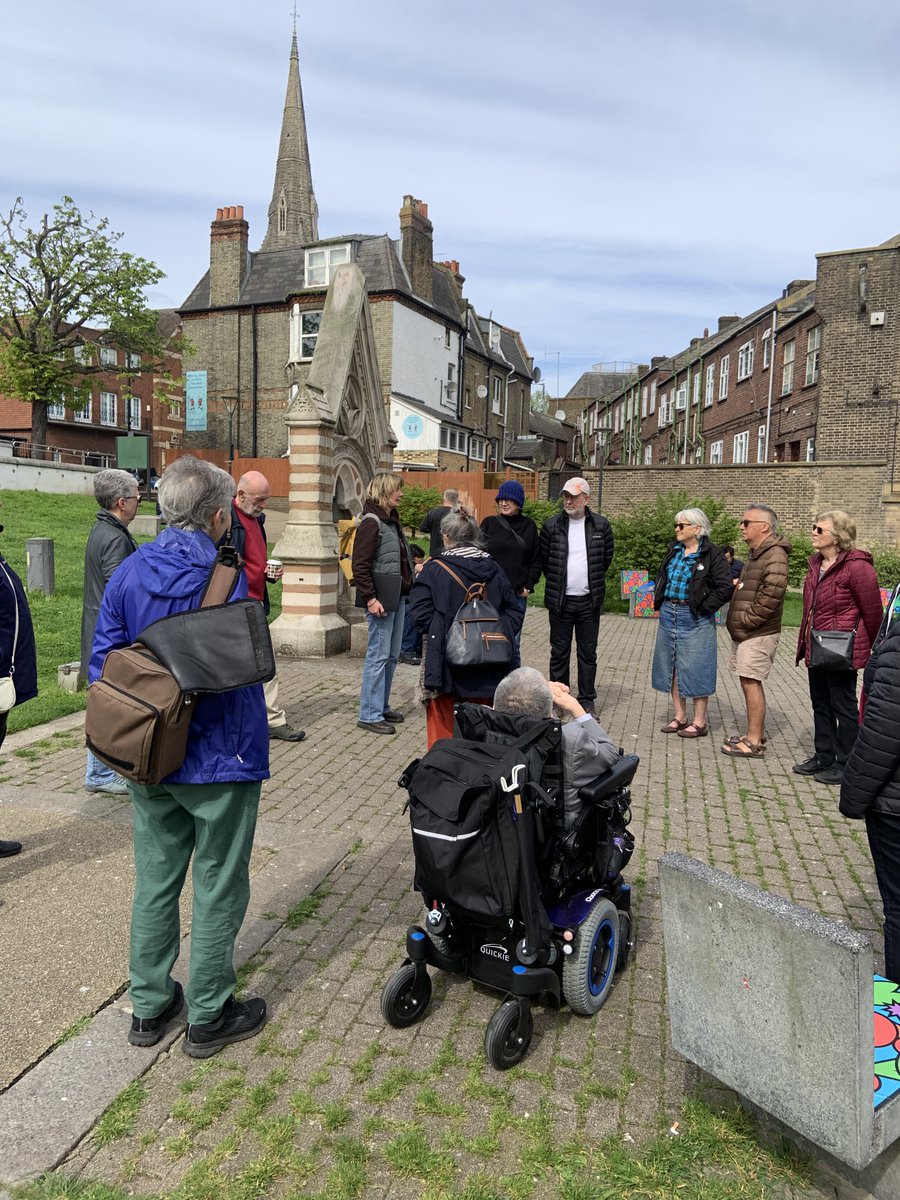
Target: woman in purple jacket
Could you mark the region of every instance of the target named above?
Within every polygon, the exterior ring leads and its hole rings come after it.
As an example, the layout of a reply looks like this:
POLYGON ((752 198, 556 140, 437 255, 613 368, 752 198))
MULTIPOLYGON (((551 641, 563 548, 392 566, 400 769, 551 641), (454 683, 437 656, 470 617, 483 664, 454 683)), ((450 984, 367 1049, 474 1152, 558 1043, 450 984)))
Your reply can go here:
POLYGON ((856 740, 860 720, 856 693, 857 671, 865 665, 883 616, 880 591, 870 552, 855 548, 856 525, 845 511, 833 510, 817 515, 812 527, 813 550, 803 591, 803 612, 795 662, 806 661, 814 727, 814 753, 806 760, 793 766, 794 773, 813 776, 821 783, 840 784, 845 765, 856 740), (812 629, 836 631, 855 630, 852 669, 842 670, 809 666, 812 629))

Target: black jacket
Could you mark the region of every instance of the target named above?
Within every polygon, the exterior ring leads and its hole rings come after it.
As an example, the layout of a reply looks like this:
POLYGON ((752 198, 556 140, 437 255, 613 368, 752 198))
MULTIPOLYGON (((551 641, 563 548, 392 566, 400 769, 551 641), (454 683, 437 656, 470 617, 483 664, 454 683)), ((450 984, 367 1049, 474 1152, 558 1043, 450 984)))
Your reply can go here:
POLYGON ((840 795, 840 812, 847 817, 863 818, 869 810, 900 816, 900 680, 900 624, 895 623, 885 638, 878 652, 871 688, 866 697, 864 719, 856 742, 844 769, 840 795))
MULTIPOLYGON (((713 544, 704 536, 700 543, 700 552, 691 577, 688 592, 688 606, 695 617, 710 616, 730 600, 734 590, 730 567, 721 548, 713 544)), ((669 567, 676 555, 683 553, 681 545, 676 542, 670 549, 657 575, 654 597, 654 608, 659 611, 664 600, 669 567)))
POLYGON ((532 591, 541 574, 540 548, 537 527, 531 518, 519 513, 512 517, 490 516, 482 520, 481 527, 487 541, 486 549, 491 556, 503 569, 517 595, 525 588, 532 591))
POLYGON ((81 675, 87 680, 88 666, 91 658, 93 637, 105 588, 115 569, 137 549, 137 544, 126 526, 108 511, 101 509, 97 514, 85 548, 83 587, 83 607, 81 633, 81 675))
MULTIPOLYGON (((540 544, 542 567, 545 578, 545 607, 559 612, 565 602, 568 558, 568 515, 564 512, 547 519, 540 531, 540 544)), ((594 608, 602 608, 605 596, 605 576, 613 557, 614 539, 610 523, 604 516, 585 508, 584 529, 587 544, 588 578, 590 597, 594 608)))
MULTIPOLYGON (((453 668, 444 660, 447 631, 465 597, 463 590, 439 564, 439 560, 432 559, 427 562, 415 581, 409 598, 411 618, 417 629, 425 635, 424 644, 425 659, 423 680, 425 688, 465 699, 491 699, 498 683, 510 671, 508 666, 486 666, 467 668, 453 668)), ((488 556, 466 557, 450 554, 442 557, 467 586, 477 582, 485 582, 488 601, 497 609, 505 635, 512 641, 521 628, 524 617, 505 572, 488 556)))

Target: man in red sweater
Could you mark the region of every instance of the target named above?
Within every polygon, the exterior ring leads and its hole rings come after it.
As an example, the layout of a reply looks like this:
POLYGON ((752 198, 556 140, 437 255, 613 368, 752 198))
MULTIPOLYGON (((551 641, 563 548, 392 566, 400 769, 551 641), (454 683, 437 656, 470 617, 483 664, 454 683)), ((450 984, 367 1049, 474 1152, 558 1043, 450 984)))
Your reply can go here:
MULTIPOLYGON (((264 511, 270 495, 270 486, 265 476, 257 471, 249 471, 239 479, 232 509, 232 543, 244 559, 244 569, 247 577, 249 598, 261 600, 268 614, 269 609, 266 582, 277 582, 283 574, 283 567, 279 567, 271 575, 265 570, 268 557, 264 511)), ((305 731, 293 729, 287 722, 285 711, 278 706, 278 683, 277 676, 264 685, 264 689, 270 738, 298 742, 305 738, 305 731)))

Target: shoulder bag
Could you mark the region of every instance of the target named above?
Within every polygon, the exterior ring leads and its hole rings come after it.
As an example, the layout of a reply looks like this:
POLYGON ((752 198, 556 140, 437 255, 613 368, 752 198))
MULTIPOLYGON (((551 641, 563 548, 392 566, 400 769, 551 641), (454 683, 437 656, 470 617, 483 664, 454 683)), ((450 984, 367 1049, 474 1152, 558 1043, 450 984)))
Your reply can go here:
POLYGON ((18 597, 11 579, 4 564, 0 561, 0 567, 12 593, 12 599, 15 617, 14 635, 9 674, 10 675, 0 678, 0 714, 8 713, 16 704, 16 691, 13 677, 15 668, 15 659, 19 630, 19 610, 18 597))
POLYGON ((844 631, 830 630, 816 630, 815 625, 815 601, 819 583, 814 594, 810 622, 811 627, 810 638, 810 652, 809 669, 825 669, 835 671, 853 671, 853 658, 856 633, 861 615, 858 613, 853 629, 844 631))

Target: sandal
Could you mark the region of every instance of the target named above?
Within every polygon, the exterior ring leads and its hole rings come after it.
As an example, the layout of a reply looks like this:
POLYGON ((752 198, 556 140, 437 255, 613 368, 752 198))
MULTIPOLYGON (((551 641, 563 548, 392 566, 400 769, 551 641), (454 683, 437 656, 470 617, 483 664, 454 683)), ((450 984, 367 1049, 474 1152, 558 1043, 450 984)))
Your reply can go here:
POLYGON ((728 742, 722 746, 721 750, 723 754, 738 758, 752 758, 764 756, 765 751, 763 746, 752 742, 745 735, 732 742, 728 742), (746 747, 746 749, 742 749, 738 747, 746 747))
POLYGON ((691 721, 685 728, 677 731, 677 736, 684 738, 699 738, 708 736, 709 730, 708 724, 702 726, 698 725, 695 721, 691 721))
POLYGON ((660 731, 667 734, 671 734, 678 733, 688 727, 689 723, 687 720, 681 721, 676 718, 674 718, 666 724, 660 727, 660 731))
MULTIPOLYGON (((732 737, 724 739, 724 745, 736 746, 739 743, 745 741, 745 735, 736 735, 732 737)), ((766 736, 763 736, 759 744, 764 749, 767 744, 767 740, 766 736)))

